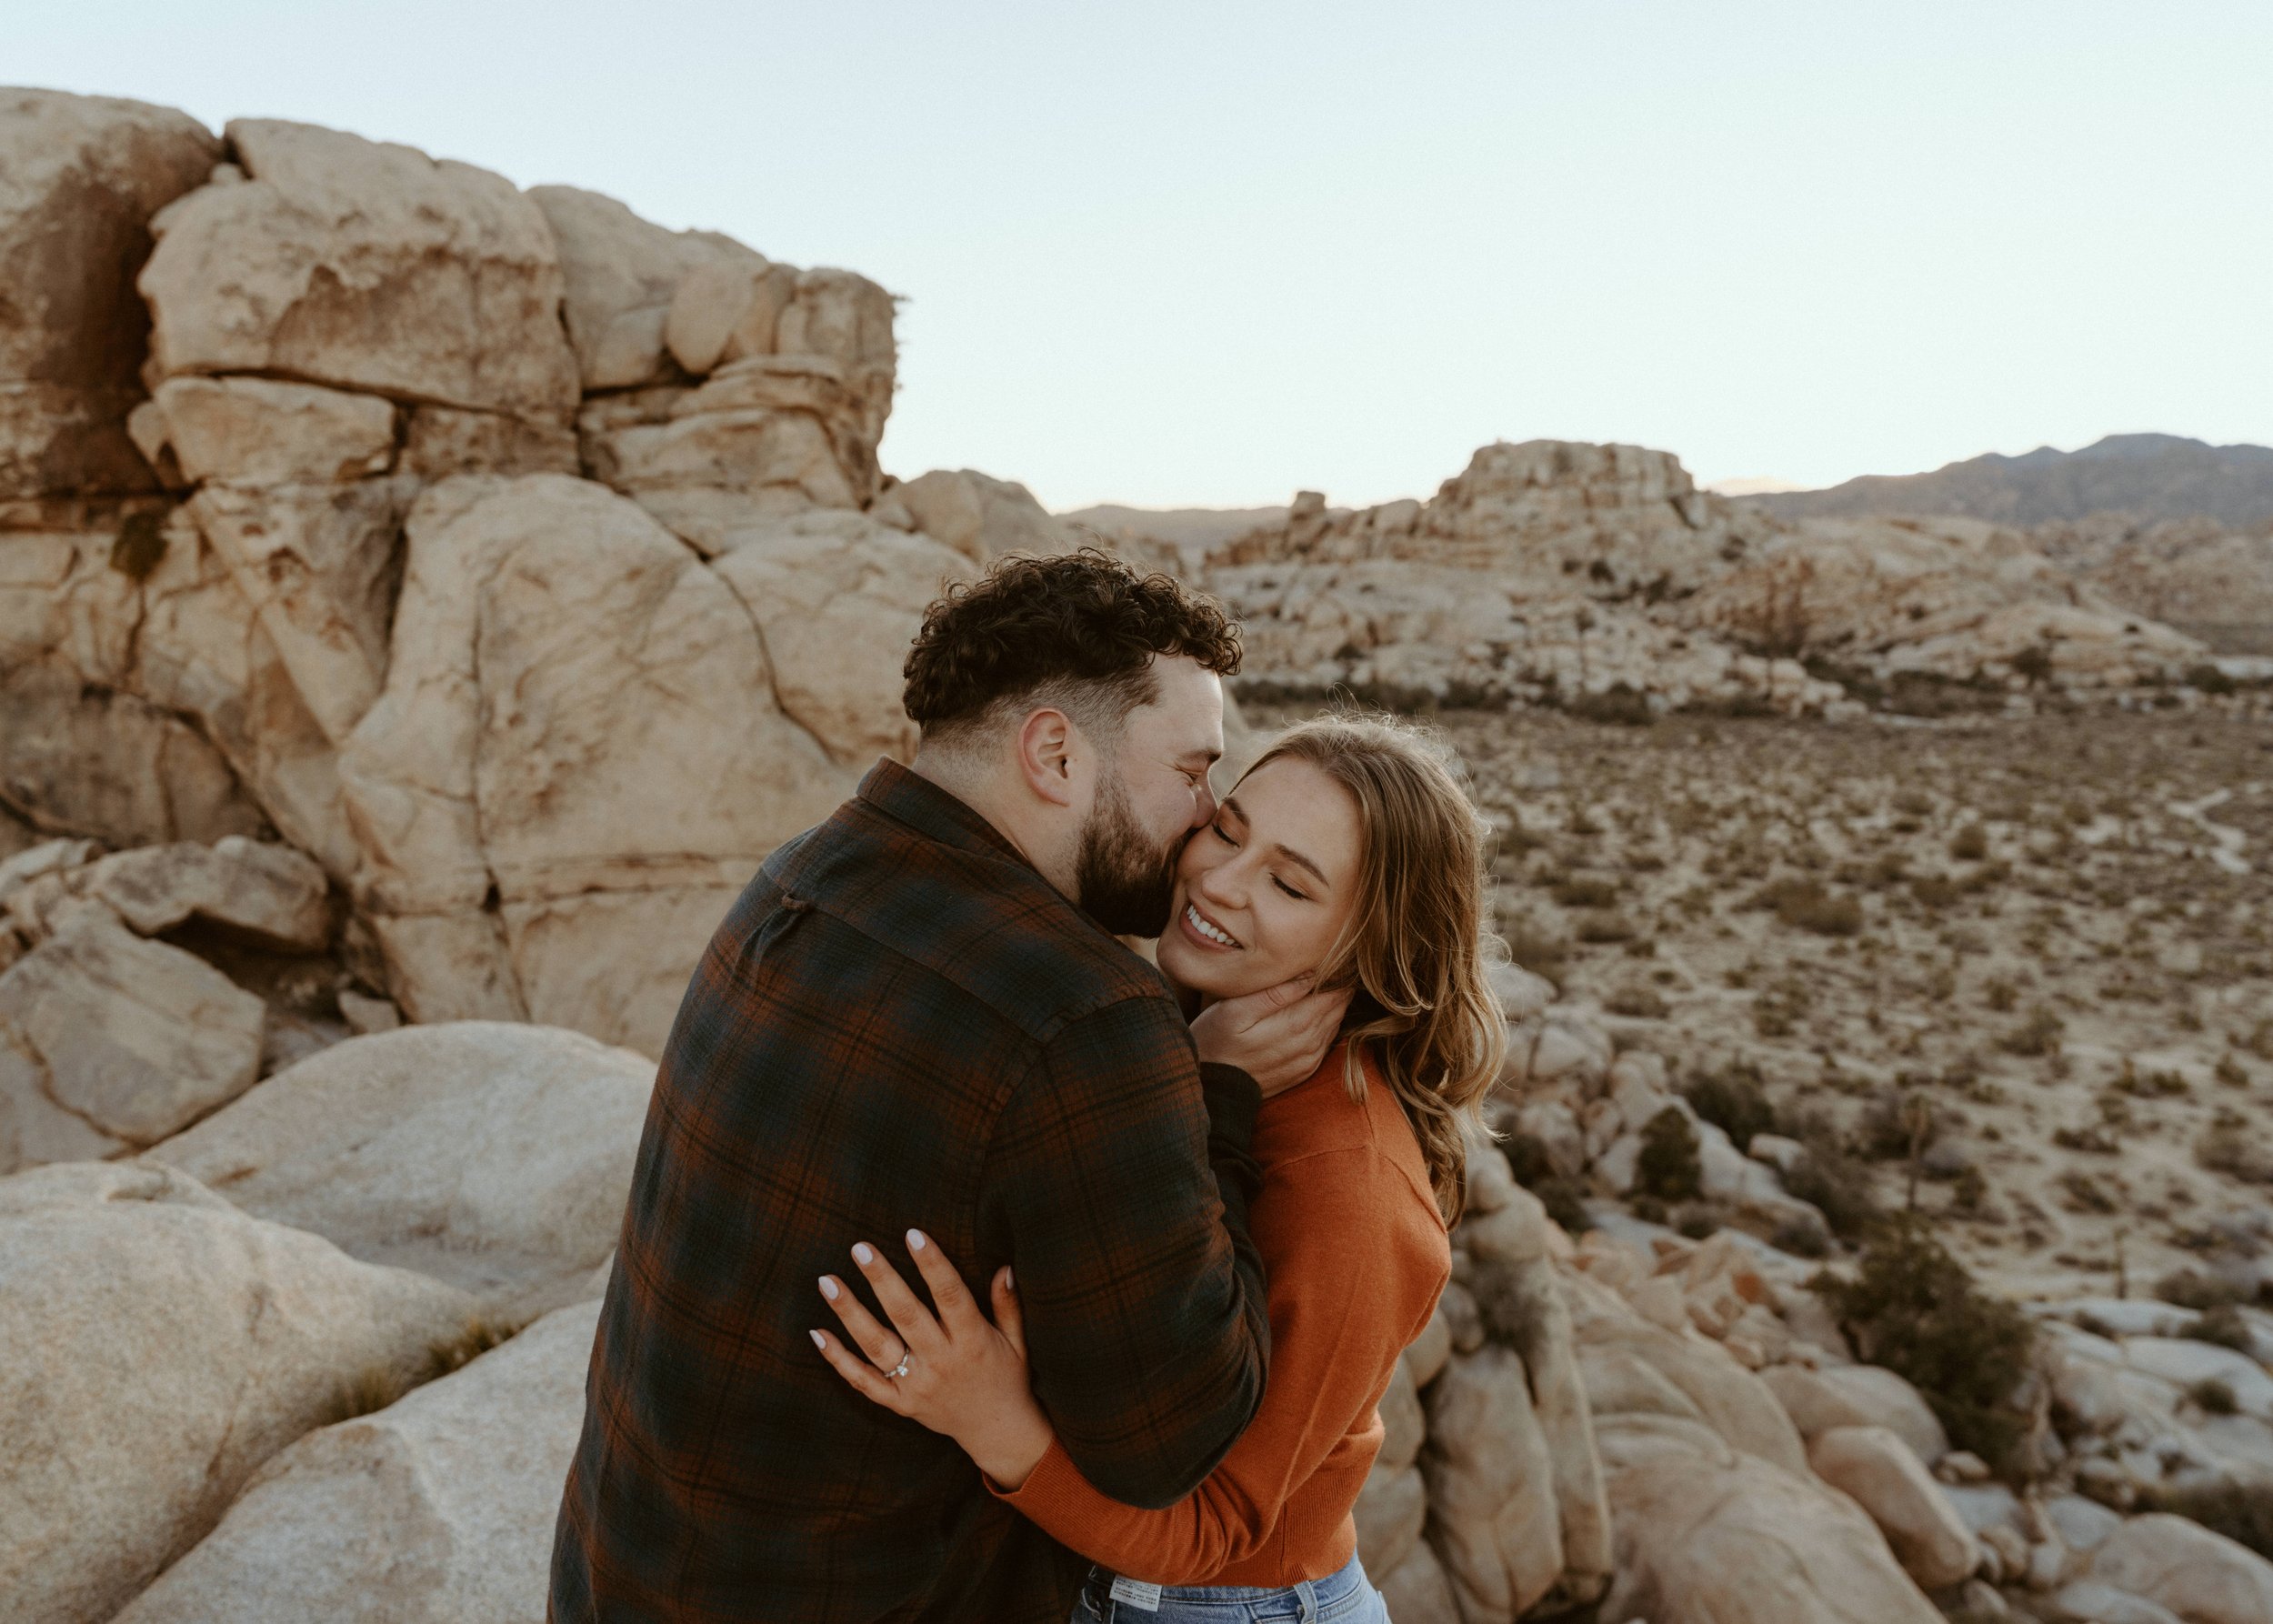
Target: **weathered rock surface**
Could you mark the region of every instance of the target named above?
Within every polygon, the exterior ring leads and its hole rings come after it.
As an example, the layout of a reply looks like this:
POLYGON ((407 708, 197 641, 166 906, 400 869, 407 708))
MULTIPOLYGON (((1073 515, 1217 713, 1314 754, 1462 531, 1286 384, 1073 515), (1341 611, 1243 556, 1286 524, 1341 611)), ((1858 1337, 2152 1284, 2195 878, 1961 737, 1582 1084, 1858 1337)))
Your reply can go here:
POLYGON ((145 847, 112 855, 90 865, 84 889, 141 935, 153 936, 195 917, 225 927, 267 945, 305 952, 320 952, 331 939, 333 922, 326 877, 312 860, 288 846, 227 837, 209 846, 185 843, 145 847))
POLYGON ((1562 1572, 1564 1557, 1559 1519, 1551 1486, 1556 1466, 1532 1409, 1523 1359, 1506 1347, 1487 1346, 1471 1356, 1457 1357, 1432 1387, 1428 1400, 1430 1442, 1422 1459, 1436 1546, 1443 1559, 1464 1618, 1480 1624, 1507 1624, 1547 1594, 1562 1572))
POLYGON ((1046 512, 1025 486, 966 469, 932 471, 893 486, 886 496, 906 512, 918 528, 980 566, 1006 552, 1023 552, 1041 556, 1065 551, 1083 540, 1077 530, 1046 512))
POLYGON ((673 374, 666 346, 666 324, 682 281, 708 269, 759 275, 768 267, 763 256, 718 233, 671 231, 642 219, 616 199, 579 188, 548 185, 530 189, 528 198, 544 213, 557 246, 566 287, 564 312, 585 391, 627 389, 669 381, 673 374))
POLYGON ((215 1529, 120 1615, 118 1624, 201 1624, 224 1618, 243 1624, 295 1624, 316 1619, 351 1624, 538 1624, 544 1618, 557 1496, 582 1423, 584 1382, 596 1318, 596 1303, 584 1303, 550 1313, 502 1347, 375 1414, 314 1431, 268 1461, 215 1529))
POLYGON ((266 1079, 224 1110, 148 1151, 143 1160, 186 1172, 253 1216, 320 1235, 356 1258, 427 1273, 476 1294, 498 1311, 527 1313, 571 1299, 615 1248, 654 1074, 653 1063, 575 1033, 539 1027, 472 1022, 403 1028, 343 1042, 266 1079))
POLYGON ((1671 1449, 1611 1473, 1609 1489, 1618 1545, 1617 1574, 1601 1611, 1606 1619, 1646 1618, 1657 1624, 1934 1624, 1942 1617, 1898 1566, 1877 1529, 1852 1503, 1759 1459, 1726 1447, 1712 1455, 1671 1449))
POLYGON ((0 1171, 31 1161, 99 1157, 154 1143, 243 1092, 257 1077, 266 1012, 263 1003, 190 953, 135 937, 100 908, 83 906, 61 920, 52 936, 0 976, 0 1171))
POLYGON ((125 419, 144 393, 139 373, 149 321, 134 283, 152 247, 148 222, 163 206, 204 182, 220 150, 210 132, 181 112, 140 103, 34 89, 0 89, 0 499, 50 495, 128 493, 155 489, 155 480, 125 432, 125 419))
POLYGON ((2131 1519, 2108 1538, 2096 1553, 2090 1573, 2095 1579, 2156 1602, 2191 1624, 2256 1624, 2273 1616, 2273 1564, 2251 1550, 2181 1517, 2152 1513, 2131 1519))
POLYGON ((0 1179, 0 1433, 9 1443, 0 1479, 0 1592, 21 1624, 100 1624, 212 1527, 253 1471, 277 1449, 336 1415, 345 1392, 359 1384, 406 1388, 426 1372, 436 1347, 460 1336, 474 1304, 465 1294, 420 1276, 359 1264, 317 1237, 250 1218, 184 1176, 160 1169, 75 1163, 0 1179))
POLYGON ((863 769, 881 754, 906 760, 914 754, 916 729, 901 707, 906 649, 926 606, 948 582, 970 573, 966 560, 926 536, 906 534, 850 513, 808 512, 737 528, 713 568, 738 596, 761 633, 780 709, 821 742, 833 760, 850 769, 863 769))
POLYGON ((552 231, 539 209, 500 175, 329 129, 270 120, 238 120, 225 132, 244 177, 218 180, 178 200, 151 223, 159 242, 138 282, 153 313, 152 361, 158 375, 257 373, 387 396, 537 419, 566 419, 577 404, 577 366, 559 318, 564 282, 552 231))
POLYGON ((1807 1459, 1817 1476, 1857 1502, 1884 1533, 1898 1559, 1921 1588, 1933 1591, 1958 1584, 1973 1571, 1978 1557, 1971 1533, 1934 1479, 1903 1439, 1887 1429, 1876 1427, 1837 1427, 1820 1433, 1810 1444, 1807 1459))
POLYGON ((688 549, 631 502, 585 481, 538 475, 512 482, 456 481, 431 489, 414 511, 386 690, 350 737, 341 762, 347 802, 364 855, 358 896, 375 917, 395 998, 414 1020, 505 1018, 566 1025, 652 1053, 659 1048, 694 962, 727 905, 772 847, 826 815, 849 788, 851 777, 776 707, 765 645, 744 603, 688 549))
POLYGON ((1794 1365, 1775 1365, 1763 1370, 1760 1377, 1808 1442, 1834 1428, 1880 1427, 1894 1431, 1929 1469, 1949 1451, 1946 1430, 1917 1390, 1895 1372, 1876 1366, 1850 1365, 1807 1368, 1794 1365))
POLYGON ((210 479, 253 486, 348 480, 389 470, 396 450, 396 407, 386 398, 270 378, 182 376, 162 381, 153 396, 144 451, 155 464, 160 451, 171 450, 182 479, 195 484, 210 479))

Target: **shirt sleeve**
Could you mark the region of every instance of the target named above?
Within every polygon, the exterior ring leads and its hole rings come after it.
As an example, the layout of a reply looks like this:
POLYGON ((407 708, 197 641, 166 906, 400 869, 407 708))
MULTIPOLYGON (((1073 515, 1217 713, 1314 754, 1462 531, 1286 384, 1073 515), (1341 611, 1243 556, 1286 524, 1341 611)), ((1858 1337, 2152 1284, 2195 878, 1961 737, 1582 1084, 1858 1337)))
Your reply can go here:
POLYGON ((1252 1079, 1234 1068, 1199 1066, 1187 1028, 1166 999, 1126 999, 1068 1024, 1012 1094, 996 1123, 980 1196, 982 1230, 1000 1237, 1016 1275, 1035 1391, 1069 1456, 1090 1480, 1131 1506, 1166 1506, 1182 1498, 1207 1477, 1254 1417, 1264 1392, 1271 1332, 1261 1264, 1247 1229, 1247 1208, 1258 1178, 1248 1148, 1259 1095, 1252 1079))
POLYGON ((1327 1152, 1300 1161, 1304 1201, 1276 1223, 1268 1210, 1257 1217, 1260 1238, 1274 1261, 1269 1293, 1274 1358, 1269 1387, 1253 1424, 1197 1491, 1166 1509, 1136 1508, 1104 1489, 1068 1449, 1054 1445, 1019 1489, 998 1497, 1079 1554, 1140 1580, 1168 1585, 1200 1583, 1261 1549, 1277 1533, 1287 1503, 1376 1403, 1390 1340, 1403 1329, 1384 1324, 1383 1247, 1351 1247, 1366 1222, 1370 1151, 1327 1152))

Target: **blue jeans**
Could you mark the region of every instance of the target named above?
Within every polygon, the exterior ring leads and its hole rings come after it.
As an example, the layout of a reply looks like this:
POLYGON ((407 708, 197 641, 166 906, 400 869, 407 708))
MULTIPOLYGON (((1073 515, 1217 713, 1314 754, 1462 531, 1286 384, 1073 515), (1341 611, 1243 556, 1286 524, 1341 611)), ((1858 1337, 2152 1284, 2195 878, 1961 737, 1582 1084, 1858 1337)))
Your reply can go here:
POLYGON ((1236 1587, 1165 1587, 1161 1591, 1157 1610, 1147 1612, 1128 1599, 1112 1599, 1113 1574, 1094 1567, 1072 1617, 1071 1624, 1390 1624, 1385 1603, 1367 1578, 1359 1559, 1355 1555, 1341 1570, 1327 1578, 1283 1589, 1236 1587))

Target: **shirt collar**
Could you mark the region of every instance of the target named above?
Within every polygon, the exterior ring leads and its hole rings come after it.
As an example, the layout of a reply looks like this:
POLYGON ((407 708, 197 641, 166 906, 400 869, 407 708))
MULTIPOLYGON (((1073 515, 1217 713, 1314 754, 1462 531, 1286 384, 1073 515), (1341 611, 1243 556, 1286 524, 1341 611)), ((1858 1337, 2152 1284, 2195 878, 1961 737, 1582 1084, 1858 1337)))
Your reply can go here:
POLYGON ((888 817, 936 840, 965 849, 1006 856, 1030 868, 1031 864, 985 817, 943 787, 889 757, 881 757, 863 778, 856 792, 857 797, 888 817))

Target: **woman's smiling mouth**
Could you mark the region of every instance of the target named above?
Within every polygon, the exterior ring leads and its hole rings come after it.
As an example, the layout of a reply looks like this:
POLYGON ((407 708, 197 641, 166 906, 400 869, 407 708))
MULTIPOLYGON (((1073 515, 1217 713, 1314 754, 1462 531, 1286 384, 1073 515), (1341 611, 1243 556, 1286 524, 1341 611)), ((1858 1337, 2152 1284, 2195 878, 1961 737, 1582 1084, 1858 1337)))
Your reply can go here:
POLYGON ((1196 905, 1187 901, 1182 916, 1182 921, 1187 932, 1207 947, 1217 948, 1237 948, 1244 946, 1237 938, 1200 913, 1196 905))

